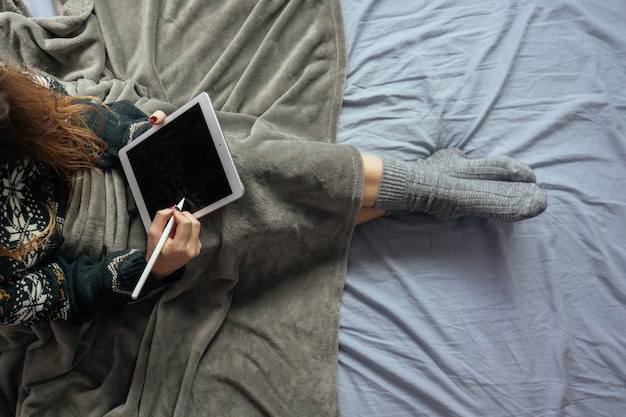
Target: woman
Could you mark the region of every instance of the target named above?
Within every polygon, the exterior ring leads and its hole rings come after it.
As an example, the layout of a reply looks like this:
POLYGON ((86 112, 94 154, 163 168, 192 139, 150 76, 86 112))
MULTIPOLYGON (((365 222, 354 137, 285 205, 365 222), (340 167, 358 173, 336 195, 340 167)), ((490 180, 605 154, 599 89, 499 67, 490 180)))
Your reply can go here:
MULTIPOLYGON (((71 201, 76 174, 93 168, 110 169, 118 166, 117 150, 153 124, 162 123, 166 115, 159 111, 149 118, 130 103, 122 102, 104 106, 87 97, 68 97, 58 83, 22 69, 1 65, 0 70, 0 160, 2 207, 2 227, 0 231, 0 324, 9 324, 61 319, 77 322, 89 320, 96 314, 114 311, 130 300, 130 295, 167 221, 173 216, 176 223, 175 233, 170 236, 152 271, 152 277, 142 292, 142 296, 161 286, 173 283, 182 277, 185 265, 201 252, 200 223, 189 213, 167 208, 158 212, 149 230, 146 249, 136 247, 108 253, 101 260, 83 256, 68 260, 60 254, 68 205, 71 201)), ((438 151, 426 160, 410 162, 386 160, 370 155, 361 155, 361 166, 355 167, 352 180, 363 183, 362 206, 356 222, 362 223, 383 215, 388 211, 409 211, 428 214, 447 219, 470 215, 506 221, 520 220, 538 215, 546 209, 546 197, 536 185, 534 173, 526 165, 505 156, 471 161, 458 149, 438 151)))

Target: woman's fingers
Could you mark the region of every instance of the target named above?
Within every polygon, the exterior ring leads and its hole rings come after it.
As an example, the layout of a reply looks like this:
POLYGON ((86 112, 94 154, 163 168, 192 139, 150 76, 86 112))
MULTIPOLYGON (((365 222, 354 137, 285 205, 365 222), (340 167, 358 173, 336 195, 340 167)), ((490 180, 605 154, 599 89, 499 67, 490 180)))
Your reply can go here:
POLYGON ((175 224, 169 237, 168 237, 162 250, 158 257, 152 270, 152 275, 158 278, 164 278, 179 269, 199 254, 202 247, 199 237, 201 228, 200 223, 190 212, 182 212, 175 208, 171 208, 158 211, 148 232, 148 243, 147 260, 150 257, 169 219, 173 216, 175 224))
POLYGON ((200 232, 200 222, 188 211, 183 212, 175 211, 174 215, 176 226, 170 239, 166 244, 165 250, 171 251, 171 254, 190 260, 194 257, 198 255, 201 245, 199 238, 200 232))
POLYGON ((153 251, 165 228, 169 219, 171 218, 172 214, 175 210, 175 208, 168 208, 166 209, 159 210, 156 214, 148 231, 148 239, 147 252, 148 258, 153 251))
POLYGON ((159 110, 157 110, 150 116, 148 120, 150 124, 154 125, 158 125, 163 123, 166 117, 166 115, 163 111, 159 110))

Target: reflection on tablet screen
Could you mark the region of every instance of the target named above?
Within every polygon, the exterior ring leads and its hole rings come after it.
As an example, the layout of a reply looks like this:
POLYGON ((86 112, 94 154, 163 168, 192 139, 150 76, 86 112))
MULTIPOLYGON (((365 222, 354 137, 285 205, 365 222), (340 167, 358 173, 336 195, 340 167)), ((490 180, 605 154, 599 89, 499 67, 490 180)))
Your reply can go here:
POLYGON ((183 197, 187 198, 184 209, 193 213, 233 193, 232 192, 199 105, 197 104, 163 127, 150 138, 129 150, 128 155, 150 216, 154 218, 155 212, 176 203, 183 197))

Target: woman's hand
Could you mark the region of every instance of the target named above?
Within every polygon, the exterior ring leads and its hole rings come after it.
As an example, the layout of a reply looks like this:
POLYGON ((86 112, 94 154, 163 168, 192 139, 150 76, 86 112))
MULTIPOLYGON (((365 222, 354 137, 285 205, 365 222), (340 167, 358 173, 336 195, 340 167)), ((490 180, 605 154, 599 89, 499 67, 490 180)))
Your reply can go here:
POLYGON ((148 240, 146 260, 149 259, 156 245, 162 234, 169 219, 173 216, 175 223, 173 229, 155 263, 152 270, 152 275, 158 279, 163 279, 183 266, 199 254, 202 246, 199 239, 200 231, 200 223, 189 211, 181 212, 175 207, 158 211, 148 231, 148 240))
MULTIPOLYGON (((175 207, 171 208, 158 211, 148 231, 148 245, 146 259, 149 259, 169 219, 174 216, 175 223, 173 229, 155 263, 152 270, 152 275, 158 279, 163 279, 183 266, 199 254, 202 245, 199 239, 200 229, 200 222, 189 212, 181 212, 175 207)), ((163 124, 167 114, 159 110, 150 115, 148 120, 150 124, 155 125, 163 124)))

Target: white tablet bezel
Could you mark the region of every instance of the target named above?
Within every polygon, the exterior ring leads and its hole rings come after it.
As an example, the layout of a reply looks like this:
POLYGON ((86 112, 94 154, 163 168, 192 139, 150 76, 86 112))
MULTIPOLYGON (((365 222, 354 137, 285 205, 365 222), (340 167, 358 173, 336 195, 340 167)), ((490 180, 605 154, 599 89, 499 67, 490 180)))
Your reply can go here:
POLYGON ((208 94, 203 92, 175 111, 167 116, 163 124, 152 127, 128 144, 121 148, 119 152, 119 158, 124 172, 144 226, 147 232, 153 220, 149 213, 128 155, 129 150, 148 140, 166 126, 195 105, 199 105, 211 137, 213 141, 232 193, 225 197, 193 213, 194 217, 199 218, 224 206, 242 196, 244 192, 244 187, 240 179, 218 121, 208 94))

